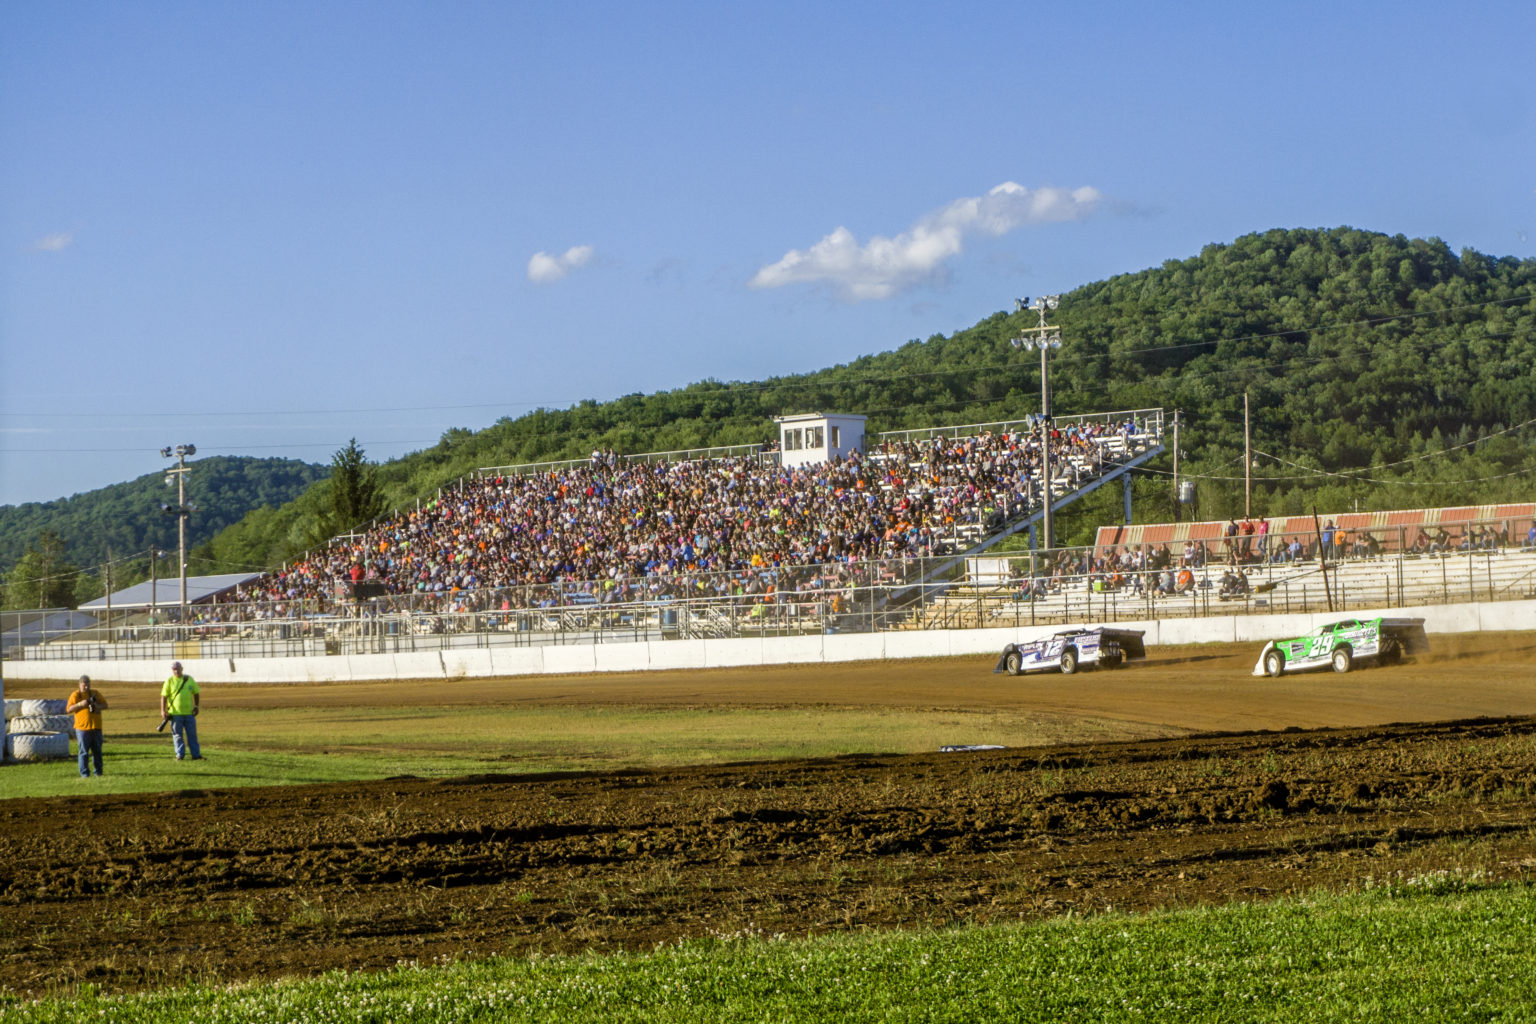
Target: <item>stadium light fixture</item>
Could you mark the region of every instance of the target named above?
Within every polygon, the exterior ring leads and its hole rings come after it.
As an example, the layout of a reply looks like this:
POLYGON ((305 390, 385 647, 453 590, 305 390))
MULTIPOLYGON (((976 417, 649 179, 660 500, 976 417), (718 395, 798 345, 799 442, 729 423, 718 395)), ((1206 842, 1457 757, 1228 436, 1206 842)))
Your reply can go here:
POLYGON ((196 508, 186 501, 186 475, 190 472, 185 463, 186 458, 196 453, 195 445, 188 443, 161 448, 161 455, 166 458, 177 458, 177 465, 167 471, 166 481, 168 486, 174 478, 178 488, 178 500, 176 505, 163 504, 161 509, 164 514, 175 515, 178 521, 178 539, 181 621, 184 625, 187 619, 186 566, 186 523, 188 515, 196 508))

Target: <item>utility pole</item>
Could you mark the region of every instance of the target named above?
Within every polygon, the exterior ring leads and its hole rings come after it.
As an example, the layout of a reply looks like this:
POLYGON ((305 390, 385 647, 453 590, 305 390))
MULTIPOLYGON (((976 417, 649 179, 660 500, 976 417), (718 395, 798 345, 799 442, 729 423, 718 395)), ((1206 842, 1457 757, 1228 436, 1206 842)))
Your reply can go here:
POLYGON ((1245 447, 1244 463, 1245 477, 1245 519, 1251 518, 1251 470, 1252 466, 1249 400, 1249 394, 1245 389, 1244 398, 1244 413, 1245 447))
POLYGON ((168 485, 175 483, 178 489, 178 501, 176 506, 162 505, 162 513, 176 516, 178 521, 178 540, 180 591, 179 603, 182 627, 187 623, 187 605, 186 580, 187 573, 186 540, 186 518, 194 508, 188 505, 186 499, 186 476, 190 471, 185 462, 185 458, 196 453, 195 444, 181 444, 161 449, 163 458, 177 458, 177 465, 167 471, 166 481, 168 485))
POLYGON ((1051 422, 1048 376, 1048 351, 1061 348, 1062 341, 1060 329, 1047 326, 1047 311, 1057 309, 1060 295, 1046 295, 1031 301, 1026 297, 1015 301, 1016 311, 1033 310, 1038 313, 1039 325, 1033 328, 1024 328, 1019 337, 1012 339, 1010 344, 1017 349, 1038 348, 1041 360, 1041 408, 1042 422, 1041 441, 1043 484, 1043 540, 1041 547, 1049 551, 1054 545, 1053 524, 1050 438, 1051 422))

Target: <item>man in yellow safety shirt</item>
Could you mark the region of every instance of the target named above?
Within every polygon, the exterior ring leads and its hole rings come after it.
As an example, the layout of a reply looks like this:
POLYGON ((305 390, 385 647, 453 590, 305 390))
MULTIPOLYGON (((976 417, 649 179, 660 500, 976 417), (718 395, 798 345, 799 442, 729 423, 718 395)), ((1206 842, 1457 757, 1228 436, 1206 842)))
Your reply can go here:
POLYGON ((161 703, 162 716, 170 722, 176 759, 181 760, 190 755, 192 760, 202 759, 197 737, 196 720, 200 705, 200 691, 195 679, 184 674, 181 663, 173 662, 171 677, 167 679, 162 688, 161 703))

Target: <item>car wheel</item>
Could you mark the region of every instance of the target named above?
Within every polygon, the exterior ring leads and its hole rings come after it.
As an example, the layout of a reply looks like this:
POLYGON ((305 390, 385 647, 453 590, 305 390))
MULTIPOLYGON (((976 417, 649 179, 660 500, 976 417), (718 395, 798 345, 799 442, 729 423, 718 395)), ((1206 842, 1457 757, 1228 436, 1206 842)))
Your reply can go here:
POLYGON ((1272 677, 1278 677, 1282 674, 1283 668, 1283 656, 1277 651, 1271 651, 1265 656, 1264 665, 1266 675, 1272 677))
POLYGON ((1122 653, 1118 651, 1106 653, 1101 653, 1098 663, 1099 666, 1108 669, 1114 669, 1120 667, 1123 663, 1123 657, 1122 653))
POLYGON ((1060 669, 1063 675, 1068 675, 1072 674, 1076 671, 1078 664, 1078 654, 1075 648, 1069 647, 1062 652, 1060 660, 1060 669))
POLYGON ((1379 659, 1382 665, 1395 665, 1403 660, 1403 651, 1401 645, 1396 639, 1389 638, 1383 641, 1379 659))
POLYGON ((1352 666, 1352 651, 1347 647, 1339 647, 1332 653, 1332 666, 1335 672, 1340 673, 1348 672, 1352 666))
POLYGON ((1010 676, 1017 676, 1021 674, 1022 666, 1022 658, 1018 651, 1010 651, 1005 655, 1004 662, 1004 666, 1006 673, 1010 676))

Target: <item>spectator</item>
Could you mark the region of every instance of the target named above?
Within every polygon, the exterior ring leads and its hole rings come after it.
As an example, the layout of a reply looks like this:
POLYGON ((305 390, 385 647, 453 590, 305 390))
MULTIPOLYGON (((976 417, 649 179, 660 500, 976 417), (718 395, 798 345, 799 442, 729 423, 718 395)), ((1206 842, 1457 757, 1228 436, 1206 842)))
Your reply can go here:
POLYGON ((82 778, 90 777, 92 764, 98 777, 103 774, 102 755, 102 711, 107 709, 108 705, 106 698, 92 687, 88 675, 82 675, 79 679, 76 691, 72 691, 66 704, 66 712, 74 715, 74 724, 78 748, 78 768, 82 778))
POLYGON ((196 719, 200 709, 200 688, 191 676, 185 675, 179 661, 172 664, 172 674, 163 685, 161 697, 162 719, 171 723, 174 755, 178 761, 190 754, 192 760, 202 760, 197 736, 196 719))
POLYGON ((1246 576, 1243 571, 1235 569, 1224 570, 1218 593, 1219 599, 1232 599, 1249 595, 1250 589, 1246 576))

